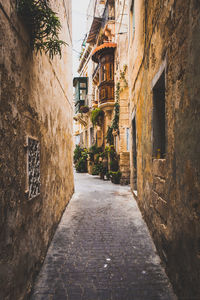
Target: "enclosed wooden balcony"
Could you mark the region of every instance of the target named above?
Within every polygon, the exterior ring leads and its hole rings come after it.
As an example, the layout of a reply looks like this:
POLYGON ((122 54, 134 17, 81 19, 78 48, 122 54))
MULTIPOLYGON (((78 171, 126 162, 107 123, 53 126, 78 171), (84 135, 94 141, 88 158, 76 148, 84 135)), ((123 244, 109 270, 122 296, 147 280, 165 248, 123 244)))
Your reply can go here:
POLYGON ((92 54, 92 60, 97 63, 98 63, 99 67, 99 87, 98 85, 99 91, 99 104, 105 106, 105 104, 110 104, 111 106, 114 101, 115 101, 114 96, 114 52, 116 47, 116 43, 109 43, 107 42, 102 44, 95 49, 92 54))

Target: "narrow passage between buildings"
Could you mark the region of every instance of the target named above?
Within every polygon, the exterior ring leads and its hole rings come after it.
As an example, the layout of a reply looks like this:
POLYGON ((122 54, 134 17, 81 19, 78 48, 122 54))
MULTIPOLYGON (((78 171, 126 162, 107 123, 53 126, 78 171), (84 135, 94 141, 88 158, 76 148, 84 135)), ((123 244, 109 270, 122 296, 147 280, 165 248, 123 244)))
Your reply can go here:
POLYGON ((32 296, 32 300, 50 299, 57 300, 155 300, 171 300, 176 299, 173 293, 167 277, 161 265, 153 243, 136 203, 128 186, 117 186, 109 182, 100 180, 97 176, 93 176, 86 174, 75 174, 75 185, 76 191, 67 208, 59 225, 49 249, 42 269, 37 279, 32 296))

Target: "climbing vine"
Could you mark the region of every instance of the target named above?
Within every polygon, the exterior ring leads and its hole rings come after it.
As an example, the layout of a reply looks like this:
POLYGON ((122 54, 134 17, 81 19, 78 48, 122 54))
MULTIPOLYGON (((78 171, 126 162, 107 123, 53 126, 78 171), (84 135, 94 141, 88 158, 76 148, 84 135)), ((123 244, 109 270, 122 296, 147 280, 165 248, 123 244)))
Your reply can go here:
POLYGON ((113 145, 114 141, 113 130, 116 130, 118 135, 119 133, 119 115, 120 111, 119 98, 120 88, 120 84, 121 83, 117 82, 116 87, 116 101, 114 107, 114 116, 112 120, 111 126, 108 126, 107 132, 106 139, 109 144, 109 145, 113 145))
POLYGON ((127 66, 126 63, 123 67, 123 71, 120 70, 120 78, 123 82, 124 84, 124 88, 128 87, 128 83, 126 79, 126 76, 127 66))
POLYGON ((108 126, 107 135, 106 136, 106 140, 109 145, 113 145, 114 143, 113 129, 112 126, 108 126))
POLYGON ((54 11, 50 8, 48 0, 18 0, 18 7, 17 5, 18 14, 26 25, 30 34, 30 42, 31 48, 36 50, 36 52, 40 52, 45 51, 44 52, 49 54, 51 60, 55 55, 59 55, 61 58, 61 47, 67 43, 59 39, 59 32, 61 28, 61 24, 59 19, 54 11))
POLYGON ((118 100, 115 104, 114 109, 114 117, 112 121, 112 127, 115 131, 116 129, 119 135, 119 116, 120 106, 118 102, 118 100))

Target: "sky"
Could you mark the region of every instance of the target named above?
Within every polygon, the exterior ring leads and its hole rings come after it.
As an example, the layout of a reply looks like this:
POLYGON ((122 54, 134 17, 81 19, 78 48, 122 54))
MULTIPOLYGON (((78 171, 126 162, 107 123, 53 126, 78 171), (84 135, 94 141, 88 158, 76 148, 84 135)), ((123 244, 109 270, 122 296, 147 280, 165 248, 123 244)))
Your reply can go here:
POLYGON ((81 51, 81 47, 82 41, 86 33, 86 13, 89 3, 90 0, 72 0, 72 23, 73 43, 73 76, 78 76, 77 69, 78 69, 79 61, 79 54, 81 51))

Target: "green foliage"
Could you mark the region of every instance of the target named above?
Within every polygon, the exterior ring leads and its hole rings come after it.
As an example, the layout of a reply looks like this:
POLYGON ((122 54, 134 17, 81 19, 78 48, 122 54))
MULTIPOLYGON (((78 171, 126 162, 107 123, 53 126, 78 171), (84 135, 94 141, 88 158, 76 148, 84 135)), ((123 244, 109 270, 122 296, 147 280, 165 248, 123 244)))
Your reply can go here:
POLYGON ((103 166, 103 163, 101 162, 97 162, 99 163, 95 163, 95 165, 93 167, 92 171, 92 175, 97 175, 101 174, 105 175, 107 171, 107 168, 103 166))
POLYGON ((91 119, 93 126, 100 125, 101 123, 101 119, 104 115, 103 109, 102 111, 100 108, 95 108, 97 109, 92 110, 91 115, 91 119))
POLYGON ((109 153, 110 157, 111 160, 116 159, 117 159, 117 154, 113 145, 109 145, 111 146, 106 146, 105 148, 105 152, 108 153, 109 153))
POLYGON ((26 25, 30 34, 30 38, 31 48, 36 50, 36 52, 40 51, 40 53, 43 51, 49 54, 50 59, 53 59, 54 55, 59 55, 61 58, 61 46, 66 44, 65 42, 59 39, 58 35, 61 28, 61 24, 59 19, 54 11, 50 7, 47 0, 18 0, 18 14, 22 19, 26 25))
POLYGON ((89 148, 88 155, 89 155, 90 161, 94 161, 94 155, 97 154, 98 154, 102 152, 102 148, 101 147, 97 147, 96 143, 95 145, 94 145, 89 148))
POLYGON ((100 173, 99 169, 99 165, 97 164, 95 164, 92 169, 92 175, 99 175, 99 171, 100 173))
POLYGON ((102 147, 97 147, 96 143, 95 145, 91 146, 89 149, 89 151, 93 153, 93 154, 97 154, 101 152, 102 152, 102 147))
POLYGON ((119 98, 120 85, 118 81, 116 91, 116 101, 114 107, 114 115, 111 126, 108 126, 108 128, 106 138, 107 142, 109 145, 113 145, 114 141, 113 130, 116 130, 119 135, 119 115, 120 111, 119 98))
POLYGON ((80 173, 86 173, 87 171, 87 159, 84 158, 86 157, 81 157, 77 162, 75 165, 76 171, 80 173))
MULTIPOLYGON (((125 64, 123 67, 123 71, 120 70, 120 79, 124 82, 125 86, 123 87, 128 87, 128 83, 125 76, 126 74, 127 69, 127 65, 125 64)), ((121 92, 123 90, 122 88, 121 92)))
POLYGON ((119 133, 119 118, 120 106, 118 102, 116 102, 114 108, 114 117, 112 121, 112 127, 113 129, 118 131, 118 135, 119 133))
POLYGON ((122 175, 120 171, 116 171, 118 172, 110 172, 111 182, 117 184, 121 183, 120 182, 121 176, 122 175))
POLYGON ((114 141, 114 137, 112 131, 113 133, 113 127, 111 126, 112 127, 108 126, 107 135, 106 136, 106 140, 109 145, 113 145, 114 141))
POLYGON ((113 145, 109 146, 108 145, 105 149, 105 153, 106 151, 109 155, 110 159, 110 170, 113 171, 117 171, 119 170, 118 157, 117 152, 115 150, 113 145))
POLYGON ((74 151, 74 154, 73 159, 75 164, 81 157, 83 155, 81 154, 83 150, 84 151, 85 150, 78 145, 76 145, 76 147, 74 151))
POLYGON ((117 82, 116 87, 116 93, 115 91, 116 95, 116 102, 119 102, 120 86, 120 84, 121 83, 117 82))
POLYGON ((76 145, 76 147, 74 151, 74 159, 75 167, 76 171, 82 173, 87 172, 87 160, 88 154, 87 149, 84 149, 82 148, 78 145, 76 145))
POLYGON ((107 180, 111 179, 110 178, 110 172, 107 171, 106 176, 107 180))
POLYGON ((110 170, 115 172, 118 171, 119 167, 118 160, 116 159, 114 159, 110 161, 110 170))

